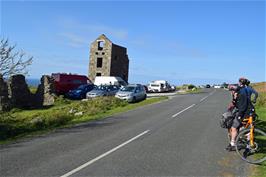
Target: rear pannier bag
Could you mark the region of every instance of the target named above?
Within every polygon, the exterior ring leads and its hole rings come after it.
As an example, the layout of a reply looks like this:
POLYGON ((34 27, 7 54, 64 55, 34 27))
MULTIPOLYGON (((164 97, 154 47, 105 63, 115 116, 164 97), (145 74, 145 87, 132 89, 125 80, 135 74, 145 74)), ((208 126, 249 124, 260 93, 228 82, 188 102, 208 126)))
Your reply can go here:
POLYGON ((227 111, 229 112, 226 112, 223 114, 221 119, 220 120, 220 124, 221 128, 227 128, 225 129, 231 128, 233 121, 234 117, 231 111, 227 111))

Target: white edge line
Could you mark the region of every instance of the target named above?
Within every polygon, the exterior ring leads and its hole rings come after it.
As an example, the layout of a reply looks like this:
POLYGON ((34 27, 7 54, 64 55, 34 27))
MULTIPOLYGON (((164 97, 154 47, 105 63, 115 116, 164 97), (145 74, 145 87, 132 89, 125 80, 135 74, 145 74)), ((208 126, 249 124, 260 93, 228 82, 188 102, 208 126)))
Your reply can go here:
POLYGON ((125 142, 114 148, 95 158, 80 166, 65 174, 60 177, 67 177, 75 173, 88 166, 101 159, 110 154, 126 145, 142 136, 149 132, 151 130, 147 130, 138 135, 125 142))
POLYGON ((177 113, 172 116, 172 118, 176 117, 178 115, 191 108, 197 104, 192 104, 192 105, 177 113))

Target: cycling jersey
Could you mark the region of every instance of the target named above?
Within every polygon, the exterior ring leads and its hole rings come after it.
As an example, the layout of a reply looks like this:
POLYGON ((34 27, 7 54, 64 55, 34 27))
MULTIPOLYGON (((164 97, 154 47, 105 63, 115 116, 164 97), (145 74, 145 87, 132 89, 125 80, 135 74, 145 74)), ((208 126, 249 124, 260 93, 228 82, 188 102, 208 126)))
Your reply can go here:
POLYGON ((255 95, 254 99, 255 103, 258 96, 258 92, 250 86, 247 86, 246 88, 249 99, 251 100, 252 93, 253 94, 255 95))

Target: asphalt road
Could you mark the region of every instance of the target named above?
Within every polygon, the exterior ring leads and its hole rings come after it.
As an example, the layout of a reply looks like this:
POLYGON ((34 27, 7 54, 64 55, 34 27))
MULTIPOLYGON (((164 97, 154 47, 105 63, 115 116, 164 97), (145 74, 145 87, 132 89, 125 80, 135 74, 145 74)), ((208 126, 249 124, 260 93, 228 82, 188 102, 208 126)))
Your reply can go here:
POLYGON ((99 121, 84 124, 71 128, 58 130, 54 132, 38 137, 25 139, 21 141, 7 145, 0 145, 0 152, 1 158, 0 165, 0 176, 83 176, 247 176, 252 167, 240 159, 235 152, 228 152, 223 149, 227 146, 226 130, 220 128, 218 122, 221 115, 225 110, 230 98, 228 91, 221 89, 208 89, 203 92, 205 93, 184 95, 178 95, 160 103, 146 106, 99 121))

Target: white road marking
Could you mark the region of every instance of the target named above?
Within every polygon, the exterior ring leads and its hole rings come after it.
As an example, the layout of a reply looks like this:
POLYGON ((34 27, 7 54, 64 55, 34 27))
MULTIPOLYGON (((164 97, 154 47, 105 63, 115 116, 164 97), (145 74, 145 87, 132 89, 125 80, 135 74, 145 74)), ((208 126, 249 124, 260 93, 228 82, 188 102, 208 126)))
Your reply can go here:
POLYGON ((101 155, 95 158, 80 166, 65 174, 60 177, 67 177, 75 173, 88 166, 101 159, 110 154, 126 145, 142 136, 149 132, 151 130, 147 130, 138 135, 125 142, 120 145, 101 155))
POLYGON ((214 92, 216 92, 216 90, 215 90, 208 95, 213 95, 214 92))
POLYGON ((201 102, 205 100, 205 99, 209 97, 209 96, 210 95, 206 96, 199 101, 201 102))
POLYGON ((217 90, 215 90, 208 95, 201 99, 200 102, 204 101, 205 99, 212 95, 213 95, 213 93, 217 90))
POLYGON ((172 116, 173 119, 175 117, 187 110, 195 106, 197 104, 192 104, 192 105, 177 113, 172 116))

